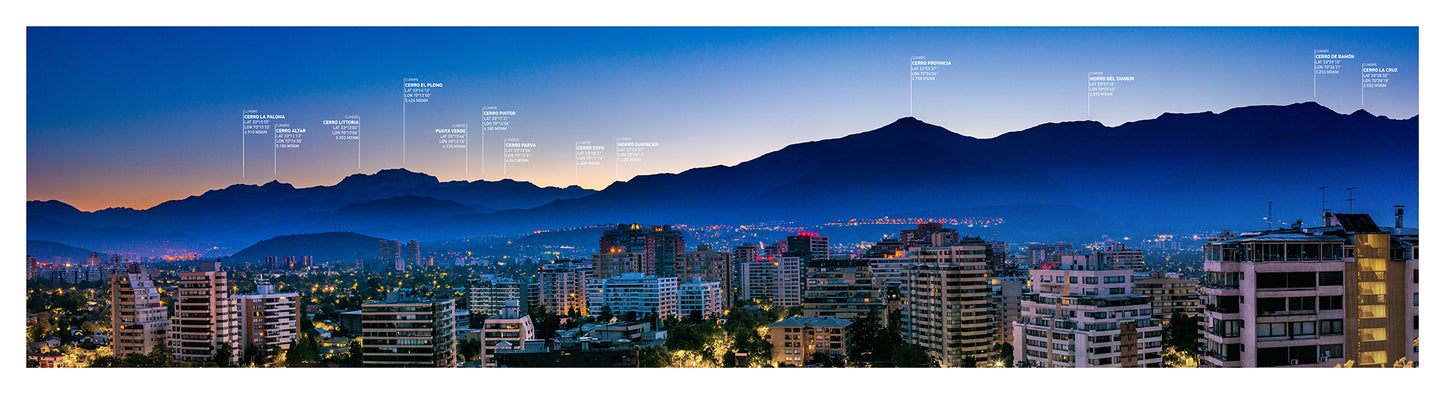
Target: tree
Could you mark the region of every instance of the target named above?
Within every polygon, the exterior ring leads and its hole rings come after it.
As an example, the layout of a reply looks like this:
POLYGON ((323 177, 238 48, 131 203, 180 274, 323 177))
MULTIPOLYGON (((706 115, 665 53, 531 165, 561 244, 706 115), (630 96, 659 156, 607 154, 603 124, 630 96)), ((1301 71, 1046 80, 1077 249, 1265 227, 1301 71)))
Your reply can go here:
POLYGON ((639 364, 641 367, 654 368, 662 368, 671 366, 673 361, 670 353, 665 347, 650 346, 639 349, 639 364))
POLYGON ((865 318, 856 320, 850 328, 852 332, 852 338, 848 352, 850 359, 858 361, 878 362, 888 360, 891 354, 893 344, 887 329, 879 325, 880 315, 877 310, 872 310, 865 318))
POLYGON ((846 366, 846 362, 843 356, 837 354, 820 352, 815 352, 810 358, 813 362, 818 364, 823 367, 830 368, 838 368, 846 366))
POLYGON ((990 358, 991 366, 1002 367, 1008 368, 1014 366, 1013 347, 1010 343, 1003 342, 1005 343, 996 343, 991 349, 993 354, 990 358))
POLYGON ((361 337, 357 337, 352 339, 349 345, 348 357, 344 366, 349 367, 361 367, 363 364, 363 349, 361 337))
POLYGON ((243 352, 242 359, 242 365, 254 367, 263 363, 266 356, 259 346, 246 346, 243 352))
POLYGON ((612 320, 615 316, 612 309, 610 305, 604 305, 601 309, 600 316, 599 314, 599 319, 604 322, 608 322, 612 320))
POLYGON ((232 366, 231 361, 233 354, 233 348, 229 342, 223 342, 221 346, 215 352, 212 357, 212 362, 216 367, 225 368, 232 366))
POLYGON ((294 343, 288 351, 287 358, 292 365, 301 364, 315 363, 320 361, 320 346, 314 335, 310 334, 302 334, 298 341, 294 343))
POLYGON ((89 334, 93 334, 101 330, 101 326, 95 322, 89 321, 85 321, 80 326, 83 331, 89 334))
POLYGON ((479 340, 468 340, 463 343, 459 350, 464 360, 475 360, 479 358, 482 344, 479 340))
POLYGON ((165 367, 173 366, 175 363, 171 349, 164 343, 159 343, 148 353, 144 356, 134 353, 128 356, 126 360, 129 360, 129 356, 141 356, 139 362, 145 365, 130 365, 128 366, 165 367))
POLYGON ((37 319, 37 322, 27 327, 27 342, 37 342, 45 340, 53 329, 46 319, 37 319))
POLYGON ((1179 310, 1175 310, 1171 315, 1169 323, 1163 333, 1163 340, 1165 344, 1191 356, 1197 354, 1198 344, 1198 317, 1191 317, 1186 315, 1179 310))
POLYGON ((1176 348, 1166 346, 1162 353, 1163 363, 1165 367, 1174 368, 1196 368, 1198 365, 1198 358, 1176 348))
POLYGON ((283 368, 287 366, 287 356, 286 352, 276 351, 269 351, 272 355, 265 360, 263 366, 269 368, 283 368))
POLYGON ((894 367, 939 367, 940 363, 925 349, 917 345, 911 344, 903 344, 896 347, 892 359, 894 367))

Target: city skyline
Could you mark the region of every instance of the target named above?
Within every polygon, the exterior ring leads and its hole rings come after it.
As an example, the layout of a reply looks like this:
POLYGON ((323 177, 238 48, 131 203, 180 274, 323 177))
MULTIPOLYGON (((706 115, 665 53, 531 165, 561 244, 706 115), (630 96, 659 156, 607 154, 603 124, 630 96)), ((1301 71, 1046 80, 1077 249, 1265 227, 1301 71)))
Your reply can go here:
POLYGON ((274 179, 301 187, 332 184, 346 175, 402 167, 450 180, 524 180, 543 186, 579 185, 594 189, 635 176, 738 163, 789 144, 831 138, 878 126, 910 115, 972 137, 985 138, 1046 123, 1091 119, 1113 126, 1166 113, 1216 112, 1247 105, 1281 105, 1312 100, 1343 114, 1360 109, 1399 120, 1418 115, 1418 28, 851 28, 30 28, 29 35, 27 200, 62 200, 86 211, 112 207, 141 208, 238 183, 261 184, 274 179), (309 129, 298 149, 275 149, 270 135, 240 136, 244 110, 283 115, 293 127, 309 129), (407 162, 402 164, 402 79, 411 77, 422 83, 441 83, 426 103, 407 104, 407 162), (1385 88, 1360 89, 1353 69, 1368 61, 1395 68, 1385 88), (1312 76, 1312 55, 1317 48, 1347 55, 1340 74, 1312 76), (325 122, 350 115, 360 116, 361 143, 333 139, 325 122), (479 133, 484 105, 517 112, 505 132, 479 133), (507 137, 535 144, 526 163, 511 163, 503 176, 502 145, 507 137), (913 55, 944 62, 934 80, 909 81, 908 68, 913 55), (442 149, 436 130, 467 123, 466 149, 442 149), (618 138, 653 143, 638 161, 617 162, 618 138), (1112 96, 1088 97, 1088 76, 1119 77, 1112 96), (603 148, 598 164, 577 166, 577 142, 603 148), (496 47, 488 52, 446 49, 496 47), (295 54, 291 61, 274 53, 295 54))

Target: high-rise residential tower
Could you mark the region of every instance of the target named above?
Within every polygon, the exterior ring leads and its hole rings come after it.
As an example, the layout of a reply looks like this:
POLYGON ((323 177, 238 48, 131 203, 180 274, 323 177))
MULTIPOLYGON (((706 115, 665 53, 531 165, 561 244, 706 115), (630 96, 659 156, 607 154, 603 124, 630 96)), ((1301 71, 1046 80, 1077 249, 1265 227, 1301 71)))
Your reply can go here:
POLYGON ((219 352, 229 351, 229 363, 233 365, 239 362, 242 351, 240 340, 240 322, 237 309, 230 295, 227 272, 221 269, 219 262, 202 262, 195 271, 177 273, 178 277, 175 313, 171 318, 171 327, 168 345, 172 350, 175 360, 182 363, 202 364, 211 363, 219 352))
POLYGON ((167 309, 162 303, 158 288, 154 286, 146 266, 139 264, 130 264, 123 273, 111 277, 109 284, 111 300, 111 323, 114 336, 112 349, 117 357, 123 357, 130 354, 147 354, 157 345, 167 342, 170 321, 167 309))

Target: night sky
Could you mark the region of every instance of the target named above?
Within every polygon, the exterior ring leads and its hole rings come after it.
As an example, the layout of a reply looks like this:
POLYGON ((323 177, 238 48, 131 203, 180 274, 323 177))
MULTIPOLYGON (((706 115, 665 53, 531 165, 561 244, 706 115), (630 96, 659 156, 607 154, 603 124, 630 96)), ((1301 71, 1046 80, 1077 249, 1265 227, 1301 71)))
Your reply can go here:
POLYGON ((949 61, 932 81, 912 82, 912 116, 965 135, 987 138, 1043 123, 1092 119, 1111 126, 1161 115, 1315 101, 1344 114, 1360 109, 1398 119, 1418 115, 1419 38, 1417 28, 33 28, 26 29, 26 142, 27 200, 62 200, 86 211, 118 206, 140 208, 237 183, 261 184, 274 179, 301 187, 334 184, 346 175, 402 167, 450 180, 511 178, 543 185, 597 188, 638 175, 735 164, 793 143, 838 137, 875 128, 910 114, 909 57, 949 61), (272 135, 241 135, 243 109, 285 115, 288 123, 308 130, 299 148, 273 151, 272 135), (432 91, 431 102, 406 105, 406 163, 402 163, 402 79, 409 77, 445 85, 432 91), (360 169, 356 142, 334 140, 323 120, 361 117, 360 169), (1361 104, 1360 69, 1363 62, 1398 68, 1385 87, 1366 89, 1361 104), (516 111, 507 132, 481 132, 483 106, 516 111), (435 130, 467 122, 470 149, 443 149, 435 130), (615 163, 616 140, 658 143, 637 162, 615 163), (529 162, 503 165, 503 142, 511 137, 535 144, 529 162), (1135 77, 1116 85, 1113 97, 1088 97, 1088 75, 1135 77), (1341 61, 1340 74, 1314 76, 1314 50, 1355 56, 1341 61), (599 165, 578 167, 573 153, 579 140, 605 148, 599 165))

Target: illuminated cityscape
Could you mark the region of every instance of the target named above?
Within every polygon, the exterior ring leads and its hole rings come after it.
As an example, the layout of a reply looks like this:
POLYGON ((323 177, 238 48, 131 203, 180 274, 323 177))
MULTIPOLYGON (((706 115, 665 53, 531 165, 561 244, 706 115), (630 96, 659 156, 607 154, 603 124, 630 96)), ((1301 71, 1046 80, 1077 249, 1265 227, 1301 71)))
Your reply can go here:
MULTIPOLYGON (((1245 368, 1418 367, 1420 159, 1418 28, 436 28, 96 28, 28 27, 26 366, 32 368, 500 368, 788 368, 1245 368), (253 58, 257 41, 297 54, 292 75, 253 58), (126 80, 99 81, 96 63, 119 64, 126 80), (1166 45, 1213 48, 1207 57, 1175 54, 1166 45), (1240 60, 1252 63, 1250 75, 1216 74, 1240 60), (175 130, 225 133, 220 143, 175 130), (147 91, 173 79, 175 92, 147 91), (73 97, 102 97, 112 108, 73 97)), ((526 381, 526 385, 589 389, 571 382, 526 381)), ((489 374, 482 384, 518 379, 489 374)))

